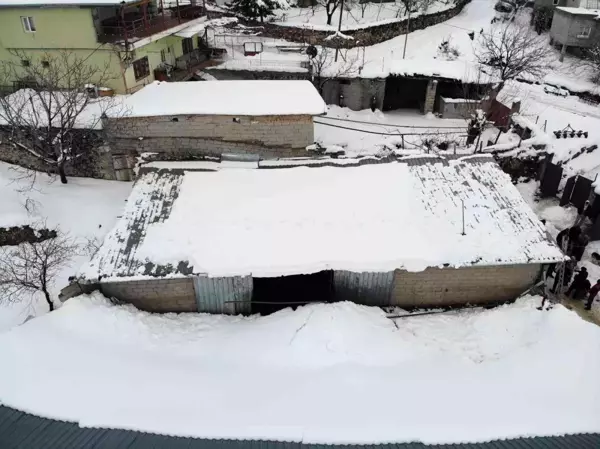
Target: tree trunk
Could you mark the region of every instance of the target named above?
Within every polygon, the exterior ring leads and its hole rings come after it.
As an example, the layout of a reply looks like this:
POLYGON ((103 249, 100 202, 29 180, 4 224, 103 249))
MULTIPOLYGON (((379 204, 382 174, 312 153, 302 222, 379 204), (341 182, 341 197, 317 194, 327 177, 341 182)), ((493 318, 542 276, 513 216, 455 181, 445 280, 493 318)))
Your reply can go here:
POLYGON ((54 310, 54 304, 51 299, 48 291, 44 288, 43 291, 45 298, 49 306, 49 310, 50 312, 54 310))
POLYGON ((63 184, 67 184, 67 178, 65 172, 65 166, 64 168, 65 163, 63 162, 59 162, 58 167, 59 174, 61 183, 63 184))
POLYGON ((327 12, 327 25, 331 25, 332 23, 333 11, 331 14, 327 12))

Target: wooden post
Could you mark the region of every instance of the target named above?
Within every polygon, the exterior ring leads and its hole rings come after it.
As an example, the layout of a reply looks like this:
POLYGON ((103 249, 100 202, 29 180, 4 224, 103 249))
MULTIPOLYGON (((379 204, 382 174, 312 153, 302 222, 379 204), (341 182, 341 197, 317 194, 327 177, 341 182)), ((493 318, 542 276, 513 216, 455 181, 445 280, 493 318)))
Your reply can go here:
POLYGON ((163 27, 167 28, 166 27, 166 20, 165 16, 164 5, 163 0, 160 0, 160 4, 162 17, 163 27))
MULTIPOLYGON (((341 33, 342 18, 344 7, 344 0, 341 0, 341 6, 340 11, 338 28, 338 32, 341 33)), ((338 59, 338 55, 339 49, 336 45, 335 59, 334 59, 336 63, 338 59)))
POLYGON ((403 59, 405 59, 407 45, 408 35, 410 31, 410 8, 408 11, 407 26, 404 43, 403 54, 402 60, 403 59))
POLYGON ((462 234, 463 236, 466 235, 465 230, 465 226, 464 209, 464 200, 461 200, 462 212, 462 234))
POLYGON ((176 4, 177 14, 178 23, 181 23, 181 19, 179 7, 179 0, 176 0, 176 4))

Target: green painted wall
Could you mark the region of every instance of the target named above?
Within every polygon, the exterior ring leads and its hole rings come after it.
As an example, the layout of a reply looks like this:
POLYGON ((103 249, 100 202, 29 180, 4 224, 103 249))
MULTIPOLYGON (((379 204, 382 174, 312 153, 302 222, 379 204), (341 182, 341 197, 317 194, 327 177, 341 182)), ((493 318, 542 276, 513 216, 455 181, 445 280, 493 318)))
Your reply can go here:
POLYGON ((92 49, 98 46, 90 9, 70 8, 1 8, 0 13, 0 44, 6 48, 20 48, 24 49, 31 48, 37 49, 44 48, 77 48, 82 49, 87 48, 92 49), (36 33, 25 33, 21 20, 22 16, 33 17, 36 28, 36 33))
MULTIPOLYGON (((131 64, 127 66, 120 61, 118 47, 109 45, 100 45, 97 41, 92 15, 92 10, 88 8, 35 8, 0 8, 0 59, 4 60, 13 57, 7 50, 19 49, 32 59, 42 58, 43 54, 63 50, 67 50, 87 59, 87 63, 102 67, 109 64, 112 80, 106 84, 118 93, 124 93, 141 87, 154 81, 153 71, 161 62, 161 50, 165 49, 168 63, 174 65, 176 58, 182 55, 182 38, 175 36, 169 36, 148 44, 135 50, 134 60, 148 56, 150 68, 150 75, 140 80, 135 79, 133 68, 131 64), (21 19, 22 16, 33 17, 37 32, 31 33, 24 31, 21 19)), ((197 48, 197 40, 194 36, 194 48, 197 48)))

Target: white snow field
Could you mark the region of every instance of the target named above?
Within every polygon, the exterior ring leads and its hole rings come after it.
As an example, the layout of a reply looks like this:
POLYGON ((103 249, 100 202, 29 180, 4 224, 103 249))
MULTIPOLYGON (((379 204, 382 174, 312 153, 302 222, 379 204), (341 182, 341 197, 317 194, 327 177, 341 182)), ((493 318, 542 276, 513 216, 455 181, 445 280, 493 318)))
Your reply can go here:
MULTIPOLYGON (((0 227, 9 227, 29 224, 34 227, 44 225, 51 229, 58 227, 64 232, 75 238, 81 243, 85 243, 87 238, 101 240, 110 229, 117 217, 121 212, 125 201, 131 189, 131 184, 122 182, 70 177, 67 185, 62 185, 56 178, 37 172, 34 187, 28 191, 28 180, 17 180, 23 173, 23 169, 0 161, 0 227), (33 208, 30 214, 25 208, 25 204, 28 199, 33 208)), ((0 330, 20 323, 30 315, 34 315, 48 309, 43 299, 26 296, 20 304, 0 305, 0 330)), ((62 271, 51 291, 52 296, 56 299, 61 288, 67 285, 68 277, 75 274, 79 266, 89 259, 86 255, 80 255, 73 258, 71 264, 62 271)))
POLYGON ((110 427, 192 437, 281 440, 332 443, 364 443, 420 441, 427 443, 475 442, 501 438, 600 431, 600 329, 559 305, 548 311, 538 311, 539 297, 527 297, 493 310, 480 309, 397 319, 395 324, 380 309, 345 303, 309 305, 294 311, 286 309, 266 317, 195 314, 152 315, 129 306, 114 306, 98 294, 70 299, 58 311, 39 317, 0 335, 0 403, 45 417, 77 422, 84 427, 110 427))

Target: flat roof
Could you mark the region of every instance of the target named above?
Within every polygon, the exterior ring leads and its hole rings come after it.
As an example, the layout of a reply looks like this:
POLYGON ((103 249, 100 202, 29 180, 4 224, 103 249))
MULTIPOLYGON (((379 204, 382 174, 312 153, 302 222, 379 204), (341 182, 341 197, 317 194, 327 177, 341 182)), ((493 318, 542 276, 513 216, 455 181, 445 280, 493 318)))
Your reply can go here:
POLYGON ((216 277, 245 276, 266 277, 312 273, 328 269, 358 272, 387 272, 397 269, 421 271, 429 267, 546 263, 563 260, 561 252, 549 239, 544 226, 506 175, 489 155, 449 159, 434 157, 409 158, 396 162, 362 165, 253 169, 209 167, 177 170, 151 169, 136 181, 122 217, 91 261, 80 273, 85 279, 200 274, 216 277))
POLYGON ((318 115, 326 113, 326 105, 312 83, 303 80, 285 81, 256 80, 250 81, 227 81, 153 82, 129 97, 124 105, 128 112, 128 117, 142 117, 172 115, 232 115, 253 116, 276 115, 318 115))

